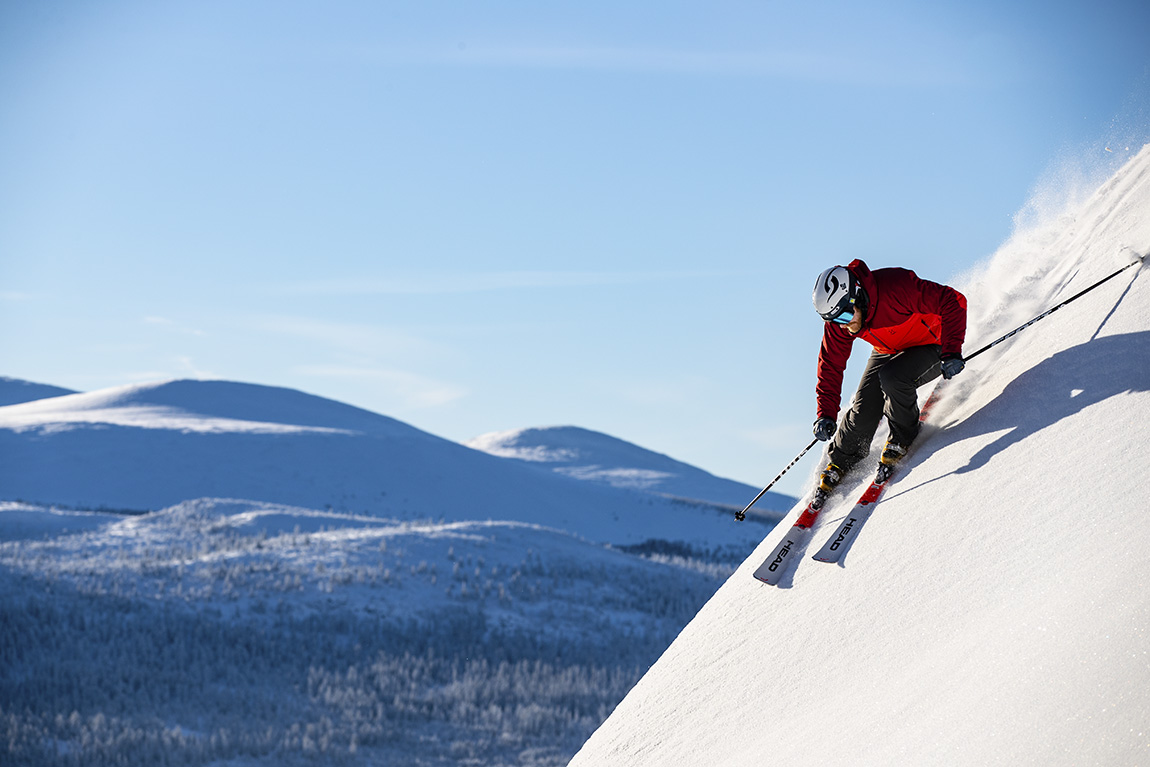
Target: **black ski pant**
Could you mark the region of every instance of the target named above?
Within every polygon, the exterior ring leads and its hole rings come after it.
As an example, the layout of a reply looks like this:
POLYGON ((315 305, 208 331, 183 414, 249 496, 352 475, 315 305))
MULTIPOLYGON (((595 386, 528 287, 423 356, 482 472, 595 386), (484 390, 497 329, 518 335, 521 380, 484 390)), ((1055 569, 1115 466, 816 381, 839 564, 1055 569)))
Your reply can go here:
POLYGON ((850 407, 841 419, 828 452, 830 461, 846 471, 868 454, 872 440, 882 417, 886 415, 892 441, 904 446, 909 445, 917 435, 919 412, 917 401, 917 388, 941 375, 938 345, 923 345, 892 354, 871 353, 850 407))

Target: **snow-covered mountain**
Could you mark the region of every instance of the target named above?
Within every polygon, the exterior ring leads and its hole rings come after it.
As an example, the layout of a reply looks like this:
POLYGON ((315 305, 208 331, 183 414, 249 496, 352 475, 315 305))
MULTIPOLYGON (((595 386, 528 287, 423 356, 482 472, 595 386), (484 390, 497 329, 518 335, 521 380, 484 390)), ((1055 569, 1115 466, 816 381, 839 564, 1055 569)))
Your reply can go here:
MULTIPOLYGON (((327 763, 333 758, 349 763, 562 765, 774 522, 768 514, 740 526, 722 502, 679 499, 572 478, 443 440, 394 419, 293 390, 221 381, 171 381, 38 399, 0 409, 0 536, 0 720, 7 729, 0 761, 14 766, 53 763, 69 753, 85 764, 327 763)), ((689 496, 706 498, 711 489, 705 482, 689 496)))
POLYGON ((74 391, 60 387, 32 382, 9 377, 0 377, 0 407, 75 393, 74 391))
MULTIPOLYGON (((750 575, 785 531, 773 531, 715 595, 576 756, 572 767, 797 764, 842 765, 1130 765, 1150 763, 1150 530, 1147 526, 1150 431, 1150 271, 1142 265, 1126 272, 975 360, 945 389, 931 426, 839 567, 815 562, 808 557, 844 516, 868 479, 864 470, 829 502, 812 544, 779 589, 763 585, 750 575)), ((1150 251, 1150 145, 1078 208, 1018 235, 959 285, 971 301, 968 353, 1150 251)))
MULTIPOLYGON (((689 503, 633 490, 577 480, 450 442, 388 417, 294 390, 222 381, 169 381, 54 397, 0 408, 0 485, 8 499, 86 508, 156 510, 201 497, 238 498, 399 519, 502 520, 545 525, 603 543, 634 545, 653 539, 686 542, 701 549, 754 546, 764 526, 730 526, 729 492, 720 502, 708 497, 712 487, 701 483, 689 503)), ((768 525, 778 520, 765 509, 755 520, 768 525)), ((754 497, 749 487, 740 497, 754 497)))
MULTIPOLYGON (((674 497, 712 501, 742 507, 758 493, 757 489, 745 484, 713 475, 701 469, 603 433, 572 426, 533 428, 484 434, 465 443, 469 446, 496 455, 521 461, 574 478, 674 497)), ((794 497, 768 491, 756 504, 753 510, 785 512, 795 501, 794 497)))

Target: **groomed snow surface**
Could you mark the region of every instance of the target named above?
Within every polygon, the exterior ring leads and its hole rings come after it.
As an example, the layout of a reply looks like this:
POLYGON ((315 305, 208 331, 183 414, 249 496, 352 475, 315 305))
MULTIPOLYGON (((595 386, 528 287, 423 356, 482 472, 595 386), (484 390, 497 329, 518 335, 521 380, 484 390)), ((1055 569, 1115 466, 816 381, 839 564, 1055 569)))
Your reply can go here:
MULTIPOLYGON (((1150 499, 1150 416, 1150 265, 1130 270, 977 359, 946 390, 931 429, 874 512, 840 568, 809 559, 858 495, 871 471, 861 471, 829 504, 809 550, 779 589, 759 584, 750 574, 784 533, 781 524, 718 591, 571 762, 573 767, 696 765, 1106 765, 1150 765, 1150 499)), ((1146 147, 1084 203, 1045 225, 1019 234, 959 285, 972 302, 967 354, 1150 250, 1150 147, 1146 147)))

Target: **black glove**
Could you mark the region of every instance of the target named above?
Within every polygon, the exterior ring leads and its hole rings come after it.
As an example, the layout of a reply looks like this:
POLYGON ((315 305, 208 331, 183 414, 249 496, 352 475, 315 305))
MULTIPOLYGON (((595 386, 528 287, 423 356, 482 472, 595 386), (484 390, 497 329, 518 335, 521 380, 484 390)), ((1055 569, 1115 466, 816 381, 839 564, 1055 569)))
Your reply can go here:
POLYGON ((832 418, 818 418, 814 423, 813 432, 817 440, 822 441, 827 441, 833 436, 836 430, 836 423, 832 418))
POLYGON ((943 378, 949 380, 963 370, 965 363, 960 354, 948 354, 941 357, 941 369, 943 378))

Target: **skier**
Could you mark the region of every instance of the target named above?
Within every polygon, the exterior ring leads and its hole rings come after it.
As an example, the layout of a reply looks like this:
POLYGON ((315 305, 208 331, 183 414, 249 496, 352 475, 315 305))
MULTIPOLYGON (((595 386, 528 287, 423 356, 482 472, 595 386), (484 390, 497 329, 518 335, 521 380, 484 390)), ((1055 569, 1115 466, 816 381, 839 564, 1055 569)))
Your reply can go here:
POLYGON ((862 260, 855 260, 848 265, 829 268, 818 277, 813 294, 814 308, 826 322, 817 367, 817 417, 813 429, 816 439, 830 441, 827 466, 822 473, 816 495, 823 501, 851 468, 866 455, 882 415, 887 417, 890 434, 879 462, 889 471, 905 453, 919 432, 917 387, 941 375, 948 380, 965 367, 961 351, 966 329, 966 297, 951 287, 920 279, 912 270, 886 267, 872 272, 862 260), (874 347, 848 411, 836 427, 844 372, 855 338, 862 338, 874 347))

